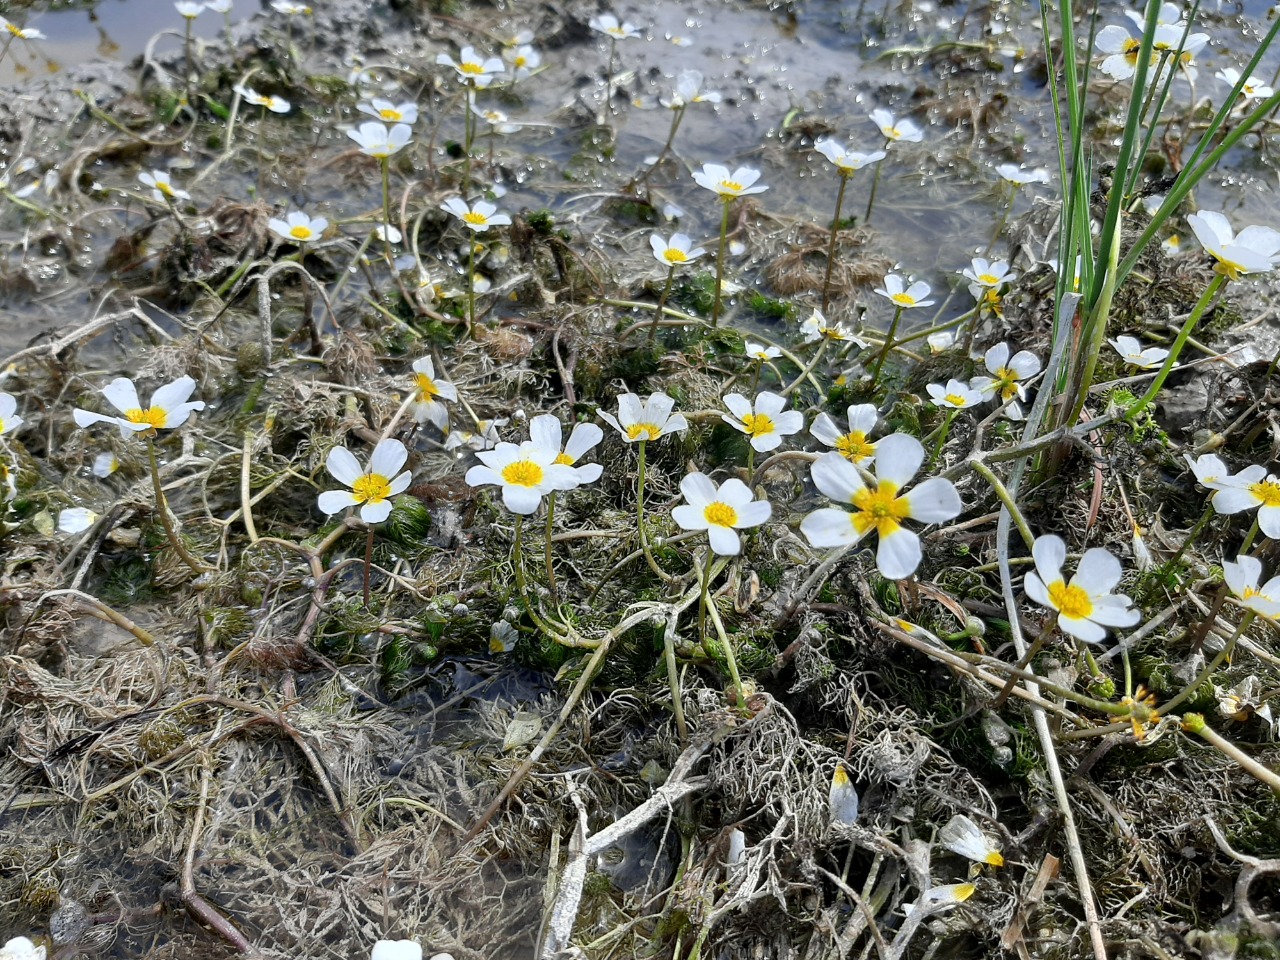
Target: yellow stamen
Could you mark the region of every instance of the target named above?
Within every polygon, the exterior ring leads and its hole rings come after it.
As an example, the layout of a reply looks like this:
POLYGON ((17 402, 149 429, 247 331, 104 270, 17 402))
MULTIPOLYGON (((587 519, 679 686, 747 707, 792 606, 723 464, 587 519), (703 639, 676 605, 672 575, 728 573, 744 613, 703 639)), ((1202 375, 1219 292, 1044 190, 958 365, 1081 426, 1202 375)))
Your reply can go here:
POLYGON ((461 72, 471 75, 483 75, 484 70, 482 65, 474 62, 464 62, 458 66, 461 72))
POLYGON ((669 246, 663 253, 664 258, 670 263, 674 264, 687 262, 688 258, 687 254, 683 251, 669 246))
POLYGON ((1086 619, 1092 614, 1094 607, 1093 602, 1088 593, 1081 587, 1077 585, 1068 585, 1062 579, 1048 585, 1048 592, 1051 604, 1063 616, 1073 619, 1086 619))
POLYGON ((477 212, 469 211, 460 218, 465 222, 474 225, 483 225, 487 224, 487 216, 477 212))
POLYGON ((167 421, 167 413, 163 408, 152 407, 145 410, 138 408, 129 409, 124 416, 129 422, 137 424, 146 424, 155 429, 165 428, 167 421))
POLYGON ((544 475, 544 470, 540 465, 531 461, 523 460, 514 462, 503 468, 501 475, 504 482, 511 485, 526 487, 535 487, 542 483, 544 475))
POLYGON ((844 457, 851 462, 856 464, 874 455, 875 445, 867 440, 866 434, 861 431, 854 430, 838 438, 835 444, 835 449, 844 457))
POLYGON ((722 502, 716 501, 707 505, 704 509, 704 517, 710 525, 732 527, 737 523, 738 515, 734 508, 722 502))
POLYGON ((944 400, 951 405, 955 407, 963 407, 966 405, 966 401, 964 397, 953 393, 945 394, 944 400))
POLYGON ((891 295, 891 300, 897 304, 907 307, 914 306, 916 300, 905 292, 902 292, 891 295))
POLYGON ((627 426, 627 434, 629 439, 634 441, 642 438, 642 434, 647 433, 647 440, 655 440, 659 438, 661 434, 661 430, 656 424, 650 423, 635 423, 627 426))
POLYGON ((379 111, 381 118, 386 121, 400 121, 404 115, 399 110, 388 108, 379 111))
POLYGON ((993 274, 989 273, 985 273, 978 276, 978 280, 983 284, 987 286, 996 286, 1001 282, 1000 278, 993 274))
POLYGON ((748 435, 755 437, 774 433, 776 429, 774 422, 767 414, 747 414, 742 419, 748 435))
POLYGON ((1262 506, 1269 507, 1280 507, 1280 482, 1270 479, 1249 485, 1248 490, 1260 501, 1262 506))
POLYGON ((157 179, 154 185, 156 189, 160 191, 165 197, 174 197, 175 195, 173 189, 167 181, 157 179))
POLYGON ((302 225, 294 225, 290 231, 290 236, 297 240, 304 241, 310 240, 314 234, 310 227, 302 225))
POLYGON ((391 495, 390 484, 387 478, 380 474, 371 473, 360 476, 352 485, 353 495, 358 502, 375 504, 383 502, 391 495))
POLYGON ((556 456, 554 463, 560 465, 573 466, 575 463, 575 459, 569 456, 567 453, 562 452, 556 456))
POLYGON ((853 504, 857 512, 851 514, 851 521, 856 531, 862 535, 874 528, 882 539, 898 531, 902 520, 908 516, 910 508, 908 499, 896 497, 897 486, 887 481, 881 481, 876 489, 864 488, 854 494, 853 504))
POLYGON ((419 400, 424 401, 432 400, 439 395, 439 391, 433 380, 424 373, 414 373, 414 380, 419 400))
POLYGON ((732 180, 725 179, 719 182, 723 191, 736 193, 742 191, 744 188, 743 184, 732 180))

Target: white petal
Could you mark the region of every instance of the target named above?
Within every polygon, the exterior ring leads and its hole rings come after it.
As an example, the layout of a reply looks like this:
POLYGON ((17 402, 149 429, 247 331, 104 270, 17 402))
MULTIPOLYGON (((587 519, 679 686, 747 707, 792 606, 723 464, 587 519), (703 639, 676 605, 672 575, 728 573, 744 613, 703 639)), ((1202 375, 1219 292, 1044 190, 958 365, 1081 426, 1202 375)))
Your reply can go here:
POLYGON ((815 547, 839 547, 856 543, 861 538, 853 525, 850 512, 834 508, 822 508, 804 516, 799 528, 811 545, 815 547))
POLYGON ((374 450, 370 462, 369 472, 387 478, 394 476, 404 465, 407 459, 407 451, 403 443, 396 439, 388 438, 379 441, 374 450))
POLYGON ((1067 617, 1059 613, 1058 618, 1058 624, 1064 632, 1087 643, 1100 643, 1106 639, 1106 629, 1088 619, 1067 617))
POLYGON ((740 420, 744 420, 753 413, 751 402, 744 396, 740 394, 732 393, 725 395, 722 399, 724 404, 731 412, 736 417, 740 420))
POLYGON ((819 414, 809 428, 809 433, 821 442, 829 446, 835 446, 837 441, 842 435, 835 423, 829 415, 824 412, 819 414))
POLYGON ((1262 572, 1262 563, 1255 557, 1244 555, 1239 555, 1236 562, 1224 561, 1223 566, 1224 579, 1233 594, 1239 597, 1243 597, 1247 589, 1257 589, 1258 582, 1262 572))
POLYGON ((919 539, 915 533, 900 526, 888 535, 880 537, 876 561, 879 572, 888 579, 903 579, 913 574, 919 565, 922 555, 919 539))
POLYGON ((351 487, 365 472, 353 455, 343 447, 335 447, 330 450, 326 460, 326 466, 330 474, 341 483, 351 487))
POLYGON ((681 492, 686 502, 692 506, 700 509, 717 499, 717 489, 713 481, 704 474, 697 472, 685 475, 680 484, 681 492))
POLYGON ((140 409, 141 405, 133 382, 127 378, 122 377, 114 380, 102 389, 103 396, 122 413, 126 413, 130 410, 140 409))
POLYGON ((401 494, 410 486, 412 475, 411 471, 405 471, 390 480, 389 485, 389 492, 392 497, 401 494))
POLYGON ((1104 548, 1094 547, 1085 552, 1077 568, 1077 572, 1070 582, 1071 585, 1080 587, 1093 598, 1110 592, 1119 581, 1122 575, 1122 569, 1119 560, 1104 548))
POLYGON ((392 503, 388 498, 375 502, 365 502, 360 509, 361 519, 367 523, 372 524, 384 522, 392 511, 392 503))
POLYGON ((707 529, 709 524, 705 517, 704 507, 687 504, 680 504, 672 509, 672 519, 684 530, 700 530, 707 529))
POLYGON ((1047 609, 1054 609, 1047 589, 1040 576, 1034 572, 1028 572, 1024 578, 1024 591, 1035 603, 1047 609))
POLYGON ((533 417, 530 421, 530 438, 536 446, 542 449, 554 451, 553 456, 558 455, 561 450, 562 428, 559 420, 554 416, 545 414, 533 417))
POLYGON ((924 459, 925 451, 919 440, 907 434, 895 433, 884 438, 877 443, 875 474, 877 480, 891 482, 900 490, 916 475, 924 459))
POLYGON ((1232 514, 1252 509, 1259 506, 1259 500, 1248 490, 1232 486, 1226 486, 1216 491, 1211 498, 1211 502, 1217 514, 1232 514))
POLYGON ((740 529, 758 526, 768 521, 772 515, 772 505, 766 500, 748 502, 737 509, 738 517, 736 527, 740 529))
POLYGON ((733 556, 739 554, 741 550, 741 543, 739 535, 733 528, 717 525, 709 525, 707 529, 710 546, 714 553, 723 556, 733 556))
POLYGON ((541 496, 535 489, 531 488, 513 485, 504 485, 502 491, 504 504, 511 512, 523 515, 529 515, 535 513, 541 501, 541 496))
POLYGON ((856 468, 837 452, 829 452, 819 457, 811 466, 811 477, 816 487, 825 495, 835 501, 846 504, 852 504, 854 496, 866 486, 856 468))
POLYGON ((499 473, 490 467, 483 465, 470 467, 465 476, 465 482, 470 486, 475 487, 487 485, 501 485, 503 481, 499 473))
POLYGON ((348 507, 359 503, 351 492, 343 490, 321 492, 318 498, 318 505, 321 511, 329 515, 335 514, 348 507))
POLYGON ((576 461, 589 452, 603 440, 604 433, 597 425, 589 423, 578 423, 573 429, 564 448, 565 455, 576 461))
POLYGON ((1106 626, 1119 627, 1126 627, 1136 625, 1141 619, 1141 612, 1132 606, 1132 601, 1125 595, 1107 595, 1096 598, 1089 618, 1098 623, 1106 626))
POLYGON ((850 431, 859 431, 868 436, 874 429, 878 416, 877 408, 871 404, 861 404, 848 407, 847 413, 850 431))
POLYGON ((959 495, 955 487, 950 481, 937 477, 932 477, 919 484, 903 497, 907 501, 909 517, 924 523, 937 523, 951 519, 958 515, 963 508, 959 495))
POLYGON ((1045 583, 1054 583, 1062 578, 1062 566, 1066 556, 1066 546, 1064 541, 1056 535, 1043 535, 1034 541, 1032 552, 1037 573, 1045 583))

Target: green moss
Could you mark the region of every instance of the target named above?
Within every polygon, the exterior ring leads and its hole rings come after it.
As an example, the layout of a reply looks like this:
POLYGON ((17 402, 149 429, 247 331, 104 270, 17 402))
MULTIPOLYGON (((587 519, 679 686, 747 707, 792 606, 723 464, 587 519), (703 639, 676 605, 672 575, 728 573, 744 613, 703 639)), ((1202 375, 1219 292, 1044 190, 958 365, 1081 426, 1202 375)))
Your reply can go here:
POLYGON ((101 596, 104 602, 113 607, 126 607, 133 604, 149 601, 153 596, 151 565, 140 557, 129 557, 120 561, 108 572, 101 590, 101 596))
POLYGON ((431 528, 431 517, 430 510, 422 500, 411 494, 404 494, 393 500, 393 508, 382 530, 383 535, 390 541, 415 550, 423 547, 431 528))
POLYGON ((747 305, 758 314, 771 319, 782 320, 790 320, 795 318, 795 305, 789 302, 771 298, 757 291, 752 291, 747 298, 747 305))
POLYGON ((705 315, 710 314, 714 306, 716 285, 714 272, 701 272, 688 277, 679 279, 671 295, 672 302, 691 314, 705 315))

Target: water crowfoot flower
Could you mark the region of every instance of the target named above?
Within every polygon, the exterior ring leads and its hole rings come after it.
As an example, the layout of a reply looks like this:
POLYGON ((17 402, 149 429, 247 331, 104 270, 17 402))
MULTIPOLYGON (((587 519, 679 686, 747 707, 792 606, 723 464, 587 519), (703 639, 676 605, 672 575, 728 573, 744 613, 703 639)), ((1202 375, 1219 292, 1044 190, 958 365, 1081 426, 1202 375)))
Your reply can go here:
POLYGON ((717 326, 721 308, 721 297, 723 285, 723 271, 729 220, 729 206, 734 198, 764 192, 768 187, 754 185, 759 178, 760 171, 745 167, 740 167, 730 173, 726 167, 716 164, 704 163, 702 170, 693 172, 695 183, 718 194, 723 204, 719 243, 717 255, 715 296, 713 302, 712 325, 717 326))
MULTIPOLYGON (((1240 86, 1240 95, 1243 99, 1244 104, 1254 101, 1264 100, 1269 98, 1275 93, 1272 87, 1253 76, 1248 76, 1240 86)), ((1234 68, 1225 68, 1215 73, 1215 78, 1227 84, 1233 88, 1242 81, 1240 71, 1234 68)))
POLYGON ((1022 166, 1010 163, 997 165, 996 171, 1003 180, 1011 184, 1016 188, 1032 183, 1040 183, 1047 184, 1049 180, 1049 175, 1047 170, 1043 168, 1026 169, 1022 166))
POLYGON ((963 815, 956 815, 941 828, 938 838, 940 844, 946 849, 976 862, 998 867, 1003 866, 1005 861, 998 845, 982 832, 971 819, 963 815))
POLYGON ((856 336, 842 322, 829 320, 816 308, 811 314, 800 326, 800 331, 806 343, 811 343, 818 340, 841 342, 851 342, 863 348, 868 346, 867 342, 856 336))
POLYGON ((617 418, 601 409, 599 416, 622 435, 625 442, 632 443, 658 439, 671 433, 688 430, 688 423, 683 414, 672 414, 675 401, 668 395, 661 393, 653 393, 643 403, 637 395, 628 393, 618 397, 619 408, 617 418))
POLYGON ((848 184, 855 172, 863 167, 884 159, 887 154, 883 150, 866 153, 850 150, 832 140, 822 140, 815 143, 814 149, 828 159, 837 169, 841 178, 839 186, 828 244, 827 261, 823 282, 821 308, 824 312, 829 308, 830 282, 834 264, 836 243, 838 235, 844 198, 848 184))
MULTIPOLYGON (((497 207, 491 203, 479 199, 470 206, 462 198, 452 197, 441 203, 441 208, 459 219, 474 234, 482 233, 494 226, 511 225, 511 220, 508 215, 497 213, 497 207)), ((476 242, 472 238, 468 243, 468 334, 474 338, 476 281, 475 262, 476 242)))
POLYGON ((318 507, 329 516, 351 506, 359 506, 361 519, 367 524, 375 524, 386 520, 392 509, 391 498, 403 492, 410 486, 411 471, 397 473, 407 460, 407 450, 401 441, 394 439, 383 439, 374 448, 368 470, 363 470, 354 455, 342 447, 331 448, 326 460, 326 468, 334 478, 351 489, 322 492, 318 498, 318 507))
POLYGON ((530 438, 541 448, 556 450, 555 463, 573 469, 579 485, 595 482, 603 473, 602 465, 594 463, 577 466, 578 461, 598 445, 603 440, 603 432, 596 424, 580 423, 575 425, 567 441, 562 444, 562 426, 556 417, 544 414, 534 417, 530 422, 530 438))
POLYGON ((444 433, 448 424, 448 410, 440 400, 456 402, 458 398, 457 390, 453 383, 436 378, 433 363, 430 357, 422 357, 414 361, 412 367, 413 373, 414 397, 408 410, 418 423, 431 422, 444 433))
POLYGON ((834 769, 829 789, 828 802, 829 823, 851 825, 856 824, 859 811, 859 797, 844 764, 838 762, 834 769))
POLYGON ((1272 269, 1280 258, 1280 232, 1265 226, 1251 225, 1234 235, 1229 221, 1222 213, 1202 210, 1188 216, 1187 220, 1199 242, 1216 261, 1215 271, 1233 280, 1252 273, 1266 272, 1272 269))
POLYGON ((873 291, 894 303, 896 308, 882 348, 878 356, 872 375, 871 387, 874 387, 878 381, 882 367, 893 345, 900 320, 904 310, 932 305, 936 301, 923 299, 930 293, 930 286, 922 281, 917 281, 908 286, 900 276, 891 273, 884 276, 884 286, 873 291))
POLYGON ((446 53, 439 54, 434 61, 439 65, 453 68, 458 78, 469 85, 479 89, 487 87, 506 70, 501 58, 481 56, 472 46, 465 46, 460 51, 457 62, 446 53))
POLYGON ((728 479, 718 489, 710 478, 701 473, 695 472, 687 475, 681 482, 681 492, 686 502, 673 509, 672 517, 683 530, 707 530, 710 545, 713 552, 723 556, 735 556, 741 552, 741 541, 737 531, 761 525, 772 516, 772 507, 768 501, 756 501, 752 492, 742 481, 735 478, 728 479))
POLYGON ((0 960, 46 960, 46 947, 38 946, 28 938, 20 936, 8 940, 0 949, 0 960))
POLYGON ((285 219, 273 218, 268 221, 269 229, 285 240, 304 244, 319 239, 328 226, 327 219, 320 217, 312 218, 302 211, 295 211, 288 213, 285 219))
POLYGON ((141 172, 136 176, 142 184, 151 188, 153 200, 164 203, 176 200, 190 200, 191 196, 188 192, 178 189, 173 185, 170 173, 166 171, 155 170, 141 172))
MULTIPOLYGON (((528 77, 541 66, 542 60, 540 53, 532 46, 526 43, 508 47, 503 52, 503 59, 510 68, 513 84, 528 77)), ((532 40, 532 33, 528 35, 532 40)))
POLYGON ((417 942, 409 940, 379 940, 373 945, 370 960, 423 960, 423 949, 417 942))
POLYGON ((370 101, 362 101, 356 106, 359 112, 372 116, 383 123, 411 125, 417 121, 419 112, 418 105, 410 101, 397 104, 385 99, 374 98, 370 101))
POLYGON ((1143 348, 1139 340, 1133 337, 1122 335, 1108 341, 1120 356, 1124 362, 1141 369, 1157 369, 1169 354, 1167 349, 1156 347, 1143 348))
POLYGON ((758 394, 753 402, 742 395, 734 393, 723 396, 723 402, 732 414, 721 414, 721 419, 735 429, 747 435, 753 451, 764 452, 775 449, 781 444, 783 437, 799 432, 804 426, 804 415, 797 410, 783 411, 787 403, 787 398, 767 391, 758 394))
POLYGON ((619 22, 615 15, 609 14, 602 14, 590 18, 588 24, 590 28, 607 36, 614 41, 626 39, 641 38, 642 34, 639 28, 628 22, 619 22))
POLYGON ((1028 351, 1020 351, 1010 357, 1010 346, 1003 342, 990 347, 984 355, 984 364, 991 376, 978 376, 971 380, 970 387, 988 398, 998 398, 998 402, 1006 404, 1005 413, 1012 420, 1022 420, 1026 416, 1020 403, 1025 402, 1026 394, 1023 382, 1037 375, 1041 368, 1039 359, 1028 351))
POLYGON ((48 38, 40 30, 30 27, 21 27, 0 16, 0 25, 9 35, 6 45, 14 39, 31 40, 35 39, 44 40, 48 38))
POLYGON ((184 376, 157 389, 153 394, 149 407, 142 407, 134 383, 127 378, 117 378, 101 390, 102 394, 123 416, 110 416, 78 408, 74 409, 73 416, 77 425, 84 428, 97 423, 112 423, 118 427, 122 436, 126 438, 134 434, 179 427, 186 422, 192 412, 204 410, 204 401, 188 401, 197 384, 190 376, 184 376))
POLYGON ((959 380, 953 378, 948 381, 945 387, 941 384, 931 383, 927 385, 927 390, 934 404, 940 407, 945 407, 956 411, 969 408, 980 404, 985 397, 977 390, 959 380))
POLYGON ((878 419, 877 408, 871 404, 850 405, 847 411, 848 431, 842 432, 832 418, 825 412, 819 413, 808 430, 811 435, 837 452, 851 463, 868 467, 875 456, 876 445, 868 439, 878 419))
POLYGON ((7 393, 0 393, 0 437, 15 430, 23 424, 24 420, 16 414, 17 406, 16 398, 7 393))
POLYGON ((466 483, 471 486, 496 485, 500 487, 504 504, 511 512, 520 515, 529 515, 536 512, 543 496, 555 490, 568 490, 576 488, 580 482, 577 472, 571 467, 556 461, 561 452, 557 443, 548 443, 544 437, 527 440, 519 445, 503 442, 490 451, 482 451, 475 454, 482 464, 470 468, 465 476, 466 483))
POLYGON ((834 501, 853 507, 853 511, 837 508, 823 508, 806 515, 799 528, 813 547, 841 547, 854 545, 874 529, 878 535, 877 568, 885 578, 902 579, 914 573, 922 557, 919 537, 902 524, 908 518, 925 524, 946 521, 958 515, 963 506, 952 482, 936 477, 926 479, 908 493, 900 493, 918 471, 924 459, 924 449, 919 440, 906 434, 893 434, 878 441, 874 468, 875 486, 868 486, 856 467, 835 451, 822 455, 812 466, 812 480, 821 492, 834 501))
MULTIPOLYGON (((1268 473, 1265 467, 1258 465, 1250 465, 1226 480, 1221 488, 1213 496, 1213 506, 1220 514, 1232 514, 1254 509, 1258 510, 1256 524, 1268 538, 1280 539, 1280 477, 1268 473)), ((1243 550, 1248 548, 1247 540, 1243 550)))
POLYGON ((400 151, 411 141, 412 129, 407 123, 397 123, 388 128, 386 124, 375 121, 367 121, 355 128, 347 131, 347 136, 359 146, 361 153, 380 160, 384 160, 400 151))
POLYGON ((1104 548, 1091 548, 1082 556, 1076 572, 1069 582, 1064 579, 1062 566, 1066 558, 1066 544, 1056 535, 1043 535, 1034 541, 1032 552, 1036 570, 1025 575, 1023 588, 1034 602, 1056 612, 1058 624, 1064 632, 1087 643, 1100 643, 1105 639, 1108 627, 1128 627, 1138 623, 1142 616, 1127 595, 1111 593, 1121 578, 1120 561, 1104 548))
POLYGON ((1280 576, 1273 577, 1260 587, 1259 582, 1262 572, 1262 563, 1255 557, 1240 554, 1235 562, 1223 561, 1224 580, 1233 594, 1245 608, 1268 619, 1280 619, 1280 576))
POLYGON ((976 891, 976 887, 973 883, 966 882, 936 886, 925 890, 918 902, 904 903, 902 907, 904 914, 909 916, 913 911, 922 908, 933 908, 931 912, 963 903, 970 899, 976 891))
POLYGON ((290 102, 284 98, 260 94, 252 88, 237 83, 233 88, 234 92, 238 93, 244 101, 254 106, 261 106, 267 111, 280 114, 288 113, 291 108, 290 102))

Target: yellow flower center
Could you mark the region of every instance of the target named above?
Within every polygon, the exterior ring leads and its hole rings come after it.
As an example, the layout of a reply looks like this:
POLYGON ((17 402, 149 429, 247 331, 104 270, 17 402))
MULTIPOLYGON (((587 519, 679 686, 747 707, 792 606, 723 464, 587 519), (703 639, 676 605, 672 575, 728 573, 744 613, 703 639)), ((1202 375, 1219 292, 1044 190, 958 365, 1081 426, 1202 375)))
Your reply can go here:
POLYGON ((642 434, 647 432, 649 441, 658 439, 661 434, 661 430, 656 424, 650 423, 635 423, 627 426, 627 434, 629 439, 633 441, 640 439, 642 434))
POLYGON ((1123 52, 1125 59, 1131 67, 1137 64, 1136 63, 1140 49, 1140 41, 1130 38, 1125 41, 1123 52))
POLYGON ((956 886, 954 889, 954 896, 955 902, 964 902, 971 898, 976 890, 976 885, 969 883, 965 883, 956 886))
POLYGON ((475 62, 465 62, 459 65, 459 70, 464 73, 471 75, 484 75, 484 70, 483 65, 475 62))
POLYGON ((362 475, 352 483, 353 494, 356 500, 361 503, 379 503, 389 498, 391 492, 389 480, 380 474, 371 473, 362 475))
POLYGON ((15 37, 22 37, 24 32, 23 29, 11 23, 6 23, 5 26, 9 33, 15 37))
POLYGON ((163 408, 152 407, 145 410, 138 408, 129 409, 124 416, 129 422, 137 424, 146 424, 155 429, 164 428, 167 422, 167 413, 163 408))
POLYGON ((987 286, 994 286, 1000 284, 1000 278, 992 273, 983 273, 978 276, 979 282, 987 286))
POLYGON ((174 197, 174 192, 170 184, 166 181, 157 179, 154 185, 156 189, 160 191, 165 197, 174 197))
POLYGON ((744 185, 732 180, 726 179, 721 181, 719 185, 722 191, 736 193, 744 189, 744 185))
POLYGON ((856 531, 861 535, 874 528, 882 538, 890 535, 898 530, 902 520, 908 516, 910 508, 908 499, 896 497, 897 486, 887 481, 881 481, 876 489, 863 488, 854 495, 853 504, 857 511, 851 515, 851 521, 856 531))
POLYGON ((1280 482, 1270 479, 1249 485, 1248 490, 1260 501, 1262 506, 1269 507, 1280 507, 1280 482))
POLYGON ((575 459, 569 456, 567 453, 562 452, 556 456, 554 463, 559 465, 572 466, 575 464, 575 459))
POLYGON ((850 784, 850 779, 846 770, 842 765, 838 765, 833 774, 833 786, 840 788, 848 787, 850 784))
POLYGON ((483 225, 487 224, 487 217, 483 214, 472 211, 469 211, 460 218, 465 222, 474 225, 483 225))
POLYGON ((896 126, 887 128, 882 131, 887 139, 896 140, 902 136, 901 131, 896 126))
POLYGON ((709 524, 717 526, 732 527, 736 524, 738 517, 736 509, 722 502, 716 501, 707 505, 704 509, 704 517, 709 524))
POLYGON ((907 307, 914 306, 915 302, 915 298, 904 292, 891 295, 891 300, 901 306, 907 307))
POLYGON ((966 398, 960 395, 952 393, 945 394, 944 400, 949 404, 955 407, 962 407, 966 405, 966 398))
POLYGON ((278 103, 276 98, 268 96, 263 99, 263 106, 270 110, 274 111, 278 103))
POLYGON ((514 57, 513 65, 518 68, 522 68, 526 66, 527 62, 527 58, 522 55, 514 57))
POLYGON ((540 465, 531 461, 523 460, 514 462, 503 468, 501 474, 504 482, 510 485, 525 487, 535 487, 542 483, 544 475, 544 470, 540 465))
POLYGON ((664 258, 671 264, 683 263, 688 260, 687 254, 683 251, 673 247, 668 247, 663 254, 664 258))
POLYGON ((741 419, 749 436, 755 437, 770 434, 776 431, 774 421, 766 414, 747 414, 741 419))
POLYGON ((1238 280, 1249 271, 1241 265, 1227 259, 1215 252, 1210 251, 1218 262, 1215 266, 1215 272, 1221 273, 1231 280, 1238 280))
POLYGON ((0 417, 0 435, 3 435, 5 432, 5 422, 3 417, 0 417))
POLYGON ((424 373, 414 373, 414 380, 419 400, 427 401, 433 399, 440 394, 433 380, 424 373))
POLYGON ((999 851, 992 850, 987 854, 984 862, 993 866, 1000 867, 1004 865, 1004 859, 1002 855, 999 851))
POLYGON ((290 236, 295 239, 302 241, 310 240, 315 235, 310 227, 302 225, 294 225, 290 231, 290 236))
POLYGON ((844 457, 851 462, 856 464, 874 455, 875 446, 867 440, 866 434, 861 431, 854 430, 838 438, 835 444, 835 449, 844 457))
POLYGON ((390 108, 386 108, 379 111, 380 117, 386 121, 399 121, 404 117, 400 110, 390 108))
POLYGON ((1075 585, 1068 585, 1061 579, 1048 586, 1048 592, 1051 603, 1060 614, 1069 618, 1078 619, 1086 619, 1092 614, 1094 605, 1089 595, 1082 587, 1075 585))

